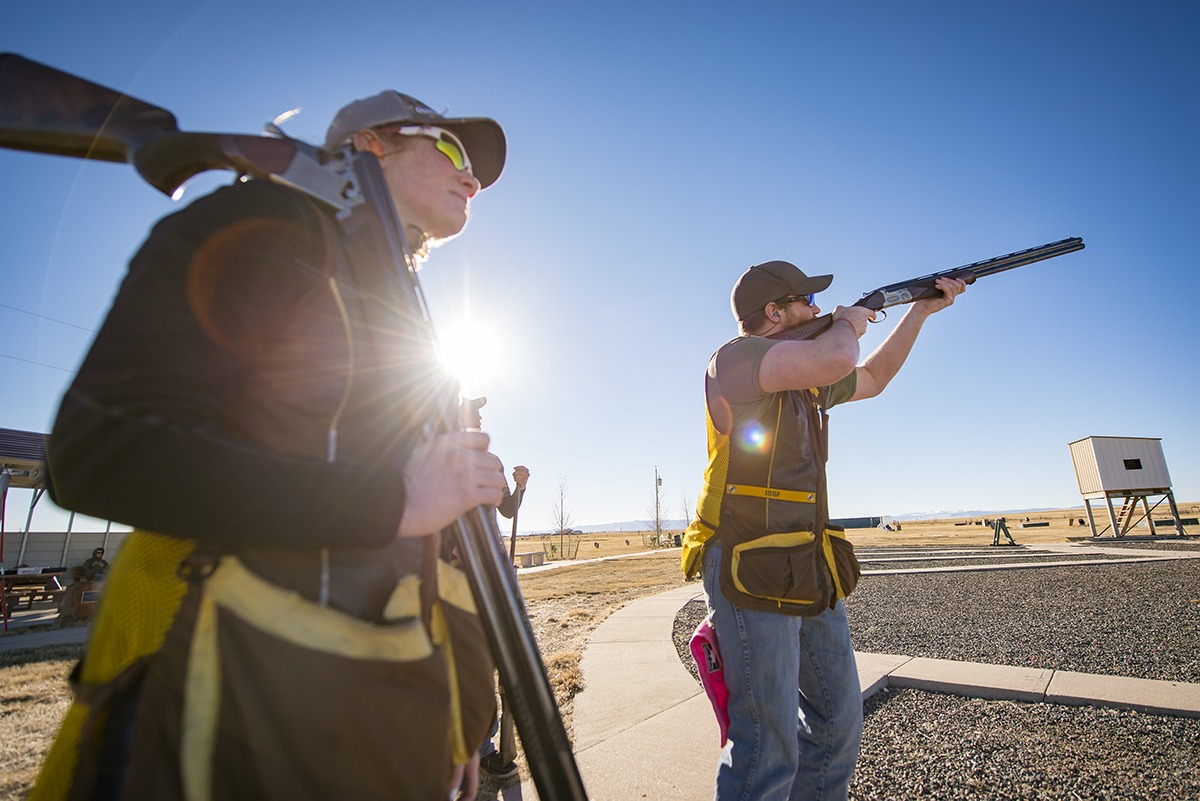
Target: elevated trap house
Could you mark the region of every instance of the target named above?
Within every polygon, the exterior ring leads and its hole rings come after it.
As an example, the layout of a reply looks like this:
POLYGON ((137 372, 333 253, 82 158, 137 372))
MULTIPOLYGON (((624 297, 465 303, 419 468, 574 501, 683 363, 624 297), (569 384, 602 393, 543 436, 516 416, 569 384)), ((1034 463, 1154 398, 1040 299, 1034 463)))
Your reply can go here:
POLYGON ((1143 438, 1092 436, 1069 443, 1069 447, 1092 535, 1099 538, 1111 529, 1113 537, 1121 538, 1144 520, 1152 537, 1156 534, 1153 512, 1164 500, 1168 503, 1172 521, 1160 520, 1160 524, 1173 524, 1176 535, 1185 536, 1175 500, 1160 438, 1143 438), (1090 502, 1101 499, 1106 503, 1110 524, 1098 532, 1090 502), (1113 498, 1121 499, 1120 509, 1114 509, 1113 498), (1149 498, 1157 498, 1152 508, 1149 498))

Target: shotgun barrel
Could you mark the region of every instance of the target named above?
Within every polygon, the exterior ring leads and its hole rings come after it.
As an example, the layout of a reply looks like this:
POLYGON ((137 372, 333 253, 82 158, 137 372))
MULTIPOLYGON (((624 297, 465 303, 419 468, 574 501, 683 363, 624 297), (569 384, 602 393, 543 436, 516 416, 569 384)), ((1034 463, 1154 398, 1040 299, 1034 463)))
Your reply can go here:
MULTIPOLYGON (((1054 242, 1018 251, 943 271, 887 285, 866 293, 852 305, 871 309, 875 311, 939 295, 934 283, 940 277, 956 278, 972 285, 976 279, 1077 251, 1085 247, 1081 237, 1071 237, 1054 242)), ((833 321, 832 314, 825 314, 797 327, 772 335, 771 339, 790 340, 809 340, 828 330, 833 321)))

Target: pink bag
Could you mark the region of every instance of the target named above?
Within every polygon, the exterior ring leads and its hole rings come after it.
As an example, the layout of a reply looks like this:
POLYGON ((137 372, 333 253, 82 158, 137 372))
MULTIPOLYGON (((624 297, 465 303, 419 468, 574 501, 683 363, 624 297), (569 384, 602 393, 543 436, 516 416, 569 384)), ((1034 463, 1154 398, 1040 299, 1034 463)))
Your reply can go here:
POLYGON ((711 617, 706 617, 696 628, 689 642, 689 648, 697 666, 701 682, 715 712, 719 727, 720 743, 723 747, 728 739, 727 732, 729 723, 728 704, 728 692, 724 677, 723 664, 718 646, 715 629, 712 624, 711 617))

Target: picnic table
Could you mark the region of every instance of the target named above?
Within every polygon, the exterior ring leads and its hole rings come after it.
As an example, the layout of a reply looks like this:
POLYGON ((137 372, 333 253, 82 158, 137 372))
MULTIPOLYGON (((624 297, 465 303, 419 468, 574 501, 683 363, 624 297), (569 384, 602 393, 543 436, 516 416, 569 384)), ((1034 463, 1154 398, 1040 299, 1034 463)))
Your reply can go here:
POLYGON ((6 628, 12 610, 18 608, 18 604, 24 601, 27 609, 31 609, 34 602, 42 600, 58 600, 66 592, 60 580, 63 569, 29 573, 24 572, 6 573, 0 577, 3 583, 3 608, 4 623, 6 628))
POLYGON ((517 566, 525 568, 542 565, 544 562, 544 552, 540 551, 532 551, 534 552, 516 553, 517 566))

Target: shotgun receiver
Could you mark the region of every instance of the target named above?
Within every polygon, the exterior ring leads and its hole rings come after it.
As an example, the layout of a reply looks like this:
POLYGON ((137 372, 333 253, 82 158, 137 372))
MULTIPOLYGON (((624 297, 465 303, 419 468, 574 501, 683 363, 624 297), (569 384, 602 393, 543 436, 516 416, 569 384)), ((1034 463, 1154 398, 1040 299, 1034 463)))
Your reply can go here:
MULTIPOLYGON (((1081 237, 1072 237, 1040 246, 1026 249, 944 271, 884 286, 865 294, 852 305, 879 311, 893 306, 910 303, 921 299, 940 295, 940 291, 934 287, 935 279, 942 277, 960 279, 969 285, 979 278, 1080 250, 1085 247, 1081 237)), ((816 318, 804 324, 769 337, 774 339, 795 340, 811 339, 829 329, 833 321, 831 313, 816 318)))
MULTIPOLYGON (((376 156, 347 149, 332 153, 283 135, 276 127, 269 136, 180 132, 174 115, 161 108, 13 54, 0 53, 0 147, 57 155, 130 163, 149 184, 169 196, 196 174, 216 168, 289 185, 322 203, 344 221, 353 220, 386 264, 392 264, 405 289, 399 299, 432 344, 436 336, 417 279, 414 263, 376 156)), ((526 610, 492 510, 478 507, 441 534, 454 538, 458 548, 525 752, 540 798, 570 801, 587 798, 526 610)), ((438 396, 438 411, 425 427, 429 435, 459 428, 458 393, 441 387, 429 390, 438 396)))

